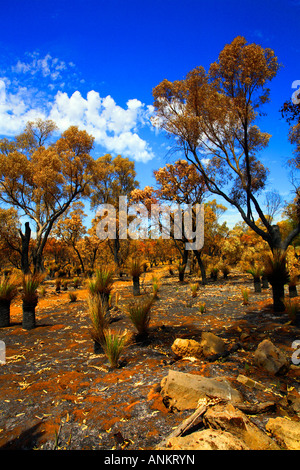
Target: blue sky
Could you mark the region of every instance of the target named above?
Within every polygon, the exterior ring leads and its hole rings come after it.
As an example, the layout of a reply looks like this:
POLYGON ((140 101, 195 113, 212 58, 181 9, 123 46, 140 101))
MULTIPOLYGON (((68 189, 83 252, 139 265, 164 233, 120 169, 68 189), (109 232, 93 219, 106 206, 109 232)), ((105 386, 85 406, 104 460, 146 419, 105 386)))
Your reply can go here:
MULTIPOLYGON (((253 42, 272 48, 283 66, 271 84, 271 101, 263 110, 268 114, 259 121, 261 129, 272 134, 269 146, 260 157, 270 170, 269 189, 276 188, 286 200, 291 198, 285 162, 293 153, 287 138, 288 126, 280 117, 279 108, 292 95, 292 82, 300 79, 299 61, 300 49, 299 31, 300 1, 294 0, 229 1, 177 0, 108 0, 56 0, 1 1, 0 8, 0 135, 10 137, 21 131, 28 120, 40 116, 54 119, 62 130, 73 124, 86 129, 96 137, 95 156, 111 153, 130 157, 136 161, 137 178, 142 186, 155 183, 151 172, 171 160, 167 153, 171 142, 161 133, 155 132, 150 123, 152 107, 152 89, 165 78, 171 80, 182 79, 194 66, 203 65, 207 70, 225 45, 240 35, 253 42)), ((237 218, 229 207, 226 216, 230 226, 237 218)), ((172 155, 173 161, 180 155, 172 155)))

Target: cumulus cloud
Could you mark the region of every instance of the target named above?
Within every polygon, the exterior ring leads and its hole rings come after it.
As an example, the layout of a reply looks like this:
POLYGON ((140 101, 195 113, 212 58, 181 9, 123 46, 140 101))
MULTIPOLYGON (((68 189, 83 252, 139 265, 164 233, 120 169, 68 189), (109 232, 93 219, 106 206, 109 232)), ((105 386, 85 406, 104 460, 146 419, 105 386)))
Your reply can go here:
POLYGON ((67 129, 71 125, 76 125, 81 128, 85 129, 95 137, 96 142, 106 148, 108 152, 117 153, 134 159, 137 161, 147 161, 154 157, 146 141, 142 139, 138 134, 138 128, 148 120, 151 110, 138 100, 133 98, 126 103, 126 108, 119 107, 110 95, 102 98, 97 91, 91 90, 85 99, 78 90, 69 97, 67 93, 61 92, 57 93, 51 110, 49 114, 49 118, 56 122, 59 128, 63 130, 67 129))
MULTIPOLYGON (((139 130, 142 126, 150 122, 150 117, 152 110, 152 106, 147 106, 137 99, 130 99, 124 108, 118 105, 111 96, 101 97, 99 93, 93 90, 88 92, 86 98, 82 96, 80 92, 76 90, 70 97, 66 92, 58 91, 51 101, 47 101, 42 107, 40 101, 34 105, 34 91, 29 88, 23 87, 9 91, 9 80, 0 79, 0 134, 10 136, 22 131, 28 121, 41 117, 45 119, 53 119, 61 131, 66 130, 69 126, 74 125, 86 130, 95 137, 95 142, 103 147, 109 153, 120 154, 125 157, 129 157, 137 161, 146 162, 154 157, 148 142, 140 137, 139 130)), ((54 74, 48 66, 50 59, 46 57, 47 61, 34 64, 45 74, 54 74)), ((25 73, 27 65, 20 62, 17 66, 20 73, 25 73)), ((58 67, 63 67, 62 63, 57 62, 58 67)))

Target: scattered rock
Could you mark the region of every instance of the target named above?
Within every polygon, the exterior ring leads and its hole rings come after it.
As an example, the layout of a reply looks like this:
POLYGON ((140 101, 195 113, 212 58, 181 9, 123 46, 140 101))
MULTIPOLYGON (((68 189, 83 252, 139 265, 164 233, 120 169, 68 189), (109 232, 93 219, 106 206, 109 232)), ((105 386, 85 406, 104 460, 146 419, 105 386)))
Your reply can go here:
POLYGON ((202 332, 201 337, 201 341, 199 342, 191 339, 177 338, 174 342, 171 347, 172 350, 175 355, 181 358, 186 357, 195 357, 197 358, 223 355, 225 351, 226 347, 225 342, 219 337, 212 333, 208 332, 202 332))
POLYGON ((290 364, 288 359, 285 354, 270 341, 267 339, 260 342, 254 354, 254 360, 257 365, 263 368, 269 372, 275 375, 283 375, 289 370, 290 364))
POLYGON ((295 413, 300 417, 300 394, 295 391, 288 393, 287 397, 287 401, 290 406, 295 413))
POLYGON ((202 355, 202 349, 199 342, 189 339, 177 338, 172 345, 171 348, 174 354, 179 357, 201 357, 202 355))
POLYGON ((203 429, 205 430, 198 431, 183 437, 179 437, 171 438, 168 442, 166 448, 174 450, 249 450, 249 448, 241 441, 236 437, 229 433, 222 431, 210 429, 203 429))
POLYGON ((208 332, 202 332, 200 346, 201 346, 203 355, 206 357, 213 355, 222 355, 225 351, 225 342, 219 337, 212 333, 208 332))
POLYGON ((180 372, 172 370, 169 370, 168 376, 163 379, 161 383, 161 392, 165 405, 170 409, 179 411, 191 409, 196 409, 200 398, 219 398, 236 403, 242 402, 243 400, 242 394, 236 390, 224 379, 216 379, 204 377, 197 375, 180 372))
POLYGON ((231 434, 241 441, 251 450, 280 450, 280 448, 267 434, 262 431, 254 424, 250 421, 244 413, 236 408, 231 404, 222 405, 220 404, 208 409, 204 416, 204 421, 205 425, 217 430, 226 432, 231 434))
POLYGON ((269 419, 266 425, 266 429, 273 435, 280 445, 284 447, 289 450, 300 450, 300 422, 293 421, 285 418, 279 417, 269 419))
POLYGON ((262 390, 264 390, 265 387, 260 383, 252 379, 241 374, 239 374, 237 378, 237 381, 250 388, 254 388, 262 390))

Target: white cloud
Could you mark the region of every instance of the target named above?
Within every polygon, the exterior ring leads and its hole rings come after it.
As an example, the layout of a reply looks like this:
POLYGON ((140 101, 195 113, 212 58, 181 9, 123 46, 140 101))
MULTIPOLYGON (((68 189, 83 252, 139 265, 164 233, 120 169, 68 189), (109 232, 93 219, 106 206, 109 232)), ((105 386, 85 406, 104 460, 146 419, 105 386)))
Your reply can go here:
POLYGON ((50 54, 46 54, 44 58, 39 58, 39 54, 35 52, 27 55, 32 59, 30 62, 23 62, 19 60, 16 65, 12 67, 12 71, 18 74, 25 74, 30 73, 31 75, 35 75, 41 73, 44 78, 47 77, 51 78, 51 80, 55 81, 61 77, 61 72, 67 68, 66 62, 61 61, 57 58, 53 58, 50 54))
MULTIPOLYGON (((120 154, 125 157, 129 157, 137 161, 146 162, 153 158, 153 153, 147 142, 138 135, 140 127, 150 122, 151 107, 145 105, 137 99, 130 99, 124 108, 118 105, 111 96, 101 97, 99 93, 93 90, 88 92, 85 99, 78 90, 70 96, 64 92, 58 91, 52 100, 48 101, 42 106, 40 101, 34 105, 35 101, 34 90, 24 87, 20 87, 12 92, 9 91, 9 80, 0 79, 0 134, 11 136, 22 131, 28 120, 33 120, 40 117, 54 120, 62 132, 72 125, 77 125, 80 129, 84 129, 95 137, 96 143, 104 147, 108 153, 120 154)), ((43 73, 50 74, 49 57, 45 56, 45 62, 37 63, 43 73)), ((21 72, 26 69, 26 64, 19 63, 18 68, 21 72)), ((63 66, 58 61, 58 66, 63 66)))
POLYGON ((28 121, 33 120, 39 117, 45 118, 44 114, 41 110, 35 109, 30 107, 31 93, 26 88, 20 87, 16 93, 12 93, 8 92, 6 82, 2 79, 0 79, 0 135, 11 136, 22 131, 28 121))
POLYGON ((57 93, 51 110, 49 114, 49 118, 54 120, 61 130, 65 130, 71 125, 76 125, 81 128, 85 129, 95 137, 96 142, 106 148, 108 152, 118 153, 136 160, 145 162, 153 158, 153 154, 146 141, 140 138, 137 132, 139 125, 143 124, 149 117, 149 110, 138 99, 131 99, 126 104, 126 108, 119 107, 110 95, 103 98, 95 91, 93 90, 88 92, 86 100, 79 91, 74 92, 70 97, 66 93, 60 92, 57 93))

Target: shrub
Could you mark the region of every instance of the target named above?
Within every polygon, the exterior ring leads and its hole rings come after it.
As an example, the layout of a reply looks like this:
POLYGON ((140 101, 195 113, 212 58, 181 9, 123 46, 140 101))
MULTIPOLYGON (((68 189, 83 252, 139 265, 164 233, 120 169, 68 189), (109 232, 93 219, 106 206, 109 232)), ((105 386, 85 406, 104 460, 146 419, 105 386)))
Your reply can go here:
POLYGON ((24 275, 22 281, 23 287, 22 294, 23 306, 23 310, 22 327, 27 330, 32 330, 35 326, 35 308, 37 304, 38 300, 38 295, 37 290, 40 285, 43 281, 45 277, 45 275, 37 273, 32 275, 30 274, 24 275))
POLYGON ((152 281, 153 297, 154 299, 157 298, 159 289, 160 287, 160 280, 158 276, 152 275, 152 281))
POLYGON ((197 292, 199 288, 199 287, 198 283, 193 283, 195 284, 190 284, 191 292, 192 292, 192 296, 194 299, 197 295, 197 292))
POLYGON ((125 348, 129 342, 129 336, 127 330, 123 331, 124 332, 119 331, 113 332, 110 328, 104 331, 102 343, 103 348, 111 366, 111 367, 115 368, 119 366, 119 359, 125 348))
POLYGON ((128 310, 129 316, 139 335, 141 336, 145 336, 148 334, 149 330, 150 316, 153 299, 145 298, 144 299, 138 300, 134 302, 129 305, 128 310))
POLYGON ((201 304, 200 302, 199 308, 199 312, 202 314, 206 312, 206 305, 203 301, 201 304))
POLYGON ((262 268, 261 268, 257 266, 252 266, 251 268, 246 270, 246 272, 252 275, 254 280, 259 281, 261 276, 263 272, 262 268))
POLYGON ((77 300, 77 294, 73 292, 70 292, 69 295, 70 302, 76 302, 77 300))
POLYGON ((0 280, 0 327, 5 327, 10 325, 10 305, 12 300, 17 294, 17 277, 7 277, 3 276, 0 280))
POLYGON ((273 304, 274 312, 283 312, 285 308, 284 301, 283 303, 284 295, 284 285, 289 283, 290 279, 286 264, 286 253, 281 250, 274 250, 273 254, 266 257, 265 262, 265 272, 266 276, 272 287, 273 297, 273 304))
POLYGON ((41 297, 45 297, 46 293, 46 288, 43 286, 42 286, 39 292, 39 294, 41 297))
POLYGON ((129 263, 129 274, 132 276, 133 280, 133 295, 135 296, 140 295, 140 277, 143 272, 144 272, 143 263, 137 258, 132 258, 129 263))
POLYGON ((268 279, 268 280, 272 286, 280 281, 283 285, 289 283, 290 277, 286 265, 286 253, 279 250, 275 250, 272 257, 271 254, 265 258, 265 267, 264 272, 268 279))
POLYGON ((241 289, 243 300, 243 305, 248 305, 249 303, 249 289, 245 288, 243 288, 241 289))
POLYGON ((92 325, 90 332, 93 340, 101 345, 103 342, 104 334, 104 330, 109 327, 110 320, 110 316, 108 312, 107 303, 102 301, 101 295, 91 295, 88 299, 88 310, 92 325))
POLYGON ((217 280, 219 271, 219 268, 215 267, 212 267, 210 273, 211 279, 216 280, 217 280))
POLYGON ((223 275, 223 279, 227 279, 228 277, 229 272, 230 274, 230 268, 228 266, 224 265, 222 265, 221 268, 220 268, 223 275))
POLYGON ((61 280, 60 278, 56 278, 55 281, 55 288, 56 292, 60 292, 61 286, 61 280))
POLYGON ((184 276, 185 272, 186 264, 184 264, 178 263, 177 266, 179 278, 179 280, 181 283, 184 279, 184 276))
POLYGON ((11 302, 13 299, 17 294, 17 277, 15 276, 7 277, 3 276, 0 280, 0 301, 7 301, 11 302))
POLYGON ((73 280, 73 285, 76 290, 80 285, 80 279, 77 277, 76 276, 73 280))
POLYGON ((292 302, 292 301, 288 300, 290 301, 285 302, 285 309, 292 324, 296 323, 297 317, 299 310, 299 306, 297 302, 297 301, 292 302))
POLYGON ((129 263, 128 267, 129 269, 129 273, 133 278, 135 277, 139 277, 144 271, 143 263, 140 259, 136 258, 132 258, 129 263))
POLYGON ((22 295, 22 299, 24 303, 31 304, 36 304, 38 299, 38 295, 37 290, 45 278, 45 275, 39 273, 31 275, 31 274, 24 275, 22 279, 22 288, 23 286, 22 295))
POLYGON ((109 303, 109 298, 111 294, 113 287, 114 279, 114 270, 107 268, 101 268, 96 270, 95 274, 93 278, 88 280, 88 290, 92 296, 96 295, 100 295, 103 301, 109 303))

